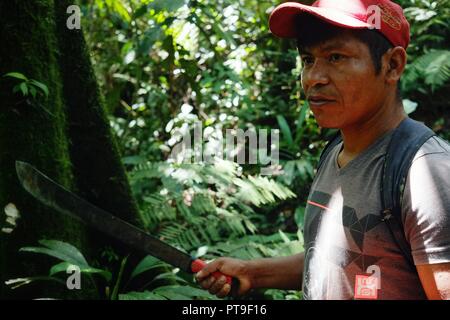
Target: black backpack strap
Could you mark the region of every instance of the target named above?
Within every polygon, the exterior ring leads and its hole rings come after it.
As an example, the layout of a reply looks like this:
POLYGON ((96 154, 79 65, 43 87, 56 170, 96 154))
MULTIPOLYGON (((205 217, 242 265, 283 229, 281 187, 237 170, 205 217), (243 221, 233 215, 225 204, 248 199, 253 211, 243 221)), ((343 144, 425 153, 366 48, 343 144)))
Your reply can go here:
POLYGON ((328 141, 322 152, 320 156, 319 162, 317 166, 317 172, 318 172, 323 163, 329 154, 335 146, 339 144, 342 140, 342 138, 339 130, 338 132, 333 135, 328 141))
POLYGON ((411 252, 411 247, 405 237, 401 213, 401 201, 406 182, 407 176, 414 157, 421 146, 435 134, 434 132, 423 124, 406 117, 395 130, 393 134, 386 153, 381 183, 382 215, 382 219, 387 225, 394 240, 397 244, 405 258, 413 270, 416 270, 411 252))

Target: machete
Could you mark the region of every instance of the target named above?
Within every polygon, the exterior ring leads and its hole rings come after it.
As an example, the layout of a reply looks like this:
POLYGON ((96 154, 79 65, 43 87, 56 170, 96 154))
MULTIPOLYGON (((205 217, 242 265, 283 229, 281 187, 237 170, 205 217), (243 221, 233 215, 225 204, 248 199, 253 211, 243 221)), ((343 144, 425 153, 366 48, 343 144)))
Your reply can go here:
MULTIPOLYGON (((193 258, 188 254, 177 249, 164 242, 133 225, 90 203, 69 191, 26 162, 16 161, 16 170, 20 182, 27 192, 43 203, 59 212, 66 214, 79 219, 85 223, 106 234, 122 242, 132 248, 139 251, 153 256, 173 266, 190 273, 196 273, 202 269, 207 264, 202 260, 193 258)), ((238 284, 237 280, 229 276, 224 275, 227 281, 232 287, 232 292, 236 292, 238 284)), ((224 274, 217 271, 212 274, 216 279, 224 274)))

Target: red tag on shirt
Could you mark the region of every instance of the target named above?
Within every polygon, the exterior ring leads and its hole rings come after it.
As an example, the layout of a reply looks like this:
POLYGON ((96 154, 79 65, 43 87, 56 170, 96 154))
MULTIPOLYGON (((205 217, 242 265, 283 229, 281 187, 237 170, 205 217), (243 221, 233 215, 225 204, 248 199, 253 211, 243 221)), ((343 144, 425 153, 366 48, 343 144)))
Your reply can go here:
POLYGON ((357 299, 377 299, 378 297, 378 278, 373 276, 374 275, 356 275, 355 278, 355 287, 354 298, 357 299))

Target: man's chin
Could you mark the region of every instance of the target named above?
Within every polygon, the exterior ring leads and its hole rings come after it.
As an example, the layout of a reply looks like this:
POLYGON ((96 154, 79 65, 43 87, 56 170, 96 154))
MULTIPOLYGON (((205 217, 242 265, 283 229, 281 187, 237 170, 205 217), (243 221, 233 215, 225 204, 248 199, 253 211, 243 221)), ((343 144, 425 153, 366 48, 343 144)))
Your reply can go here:
POLYGON ((316 118, 316 123, 317 121, 318 126, 324 129, 340 129, 341 126, 337 123, 333 121, 327 120, 323 120, 325 119, 320 120, 316 118))
POLYGON ((342 126, 342 120, 340 116, 333 113, 331 113, 325 114, 322 109, 316 110, 312 109, 314 117, 319 127, 329 129, 340 129, 342 126))

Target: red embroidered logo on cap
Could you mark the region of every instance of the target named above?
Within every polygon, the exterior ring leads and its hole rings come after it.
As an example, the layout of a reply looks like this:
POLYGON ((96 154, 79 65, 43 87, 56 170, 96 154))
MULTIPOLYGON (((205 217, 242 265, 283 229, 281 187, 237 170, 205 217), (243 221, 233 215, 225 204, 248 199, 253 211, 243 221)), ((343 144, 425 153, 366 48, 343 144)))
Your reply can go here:
POLYGON ((401 28, 401 21, 400 19, 394 10, 385 4, 378 4, 382 12, 381 15, 383 21, 391 27, 396 30, 400 30, 401 28))

